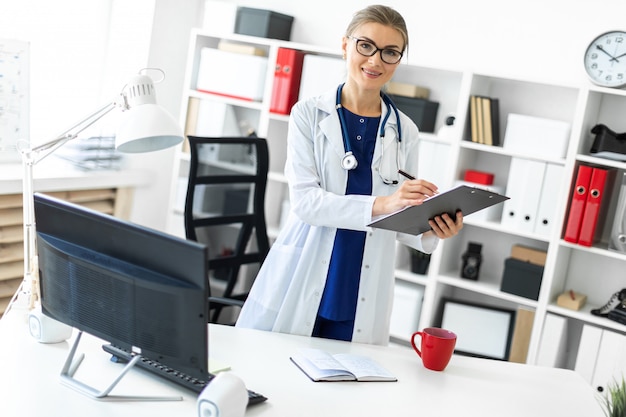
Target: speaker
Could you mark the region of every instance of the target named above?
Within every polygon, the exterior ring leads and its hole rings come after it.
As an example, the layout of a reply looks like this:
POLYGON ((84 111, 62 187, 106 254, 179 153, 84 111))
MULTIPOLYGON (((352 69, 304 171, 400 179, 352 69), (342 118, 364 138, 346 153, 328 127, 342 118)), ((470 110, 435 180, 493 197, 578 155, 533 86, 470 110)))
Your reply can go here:
POLYGON ((202 391, 199 396, 197 402, 197 407, 198 417, 243 417, 245 413, 248 402, 248 392, 243 381, 235 375, 229 372, 223 372, 217 374, 202 391))
POLYGON ((57 343, 62 342, 70 338, 72 334, 72 327, 51 318, 43 314, 40 305, 30 312, 28 317, 29 331, 32 337, 41 343, 57 343))
POLYGON ((609 250, 626 253, 626 173, 623 173, 622 182, 619 189, 619 196, 615 210, 613 223, 610 235, 609 250))

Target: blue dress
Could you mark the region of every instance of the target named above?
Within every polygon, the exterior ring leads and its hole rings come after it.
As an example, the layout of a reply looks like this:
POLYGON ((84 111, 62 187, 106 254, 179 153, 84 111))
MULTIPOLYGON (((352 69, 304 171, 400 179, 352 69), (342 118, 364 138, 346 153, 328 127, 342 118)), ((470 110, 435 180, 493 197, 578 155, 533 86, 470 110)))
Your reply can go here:
MULTIPOLYGON (((318 312, 317 318, 312 336, 351 341, 356 311, 361 269, 366 236, 366 232, 343 229, 338 229, 336 234, 325 287, 318 312)), ((354 155, 358 161, 357 168, 348 171, 348 177, 346 194, 371 195, 372 191, 372 171, 371 167, 377 136, 380 117, 362 117, 342 108, 346 122, 348 137, 354 155)))

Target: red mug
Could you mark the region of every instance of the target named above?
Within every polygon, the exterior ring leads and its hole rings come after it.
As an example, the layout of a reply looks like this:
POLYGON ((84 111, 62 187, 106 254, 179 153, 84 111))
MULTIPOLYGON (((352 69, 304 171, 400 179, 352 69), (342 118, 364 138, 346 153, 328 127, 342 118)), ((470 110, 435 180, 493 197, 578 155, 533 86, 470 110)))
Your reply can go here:
POLYGON ((453 354, 457 338, 456 334, 448 330, 432 327, 414 333, 411 338, 411 345, 422 360, 425 367, 435 371, 443 371, 449 362, 453 354), (415 336, 421 336, 421 351, 415 343, 415 336))

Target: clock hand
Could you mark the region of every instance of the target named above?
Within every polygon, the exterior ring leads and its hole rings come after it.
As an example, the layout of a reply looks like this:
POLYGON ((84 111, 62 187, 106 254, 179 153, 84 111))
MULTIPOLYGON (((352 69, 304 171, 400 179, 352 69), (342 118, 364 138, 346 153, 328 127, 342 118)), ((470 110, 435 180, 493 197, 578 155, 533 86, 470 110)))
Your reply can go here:
POLYGON ((616 57, 612 57, 611 60, 612 62, 613 60, 619 62, 618 59, 622 57, 626 56, 626 53, 624 53, 616 57))
POLYGON ((597 45, 596 48, 598 49, 610 57, 611 57, 611 60, 618 60, 614 57, 603 48, 602 45, 597 45))

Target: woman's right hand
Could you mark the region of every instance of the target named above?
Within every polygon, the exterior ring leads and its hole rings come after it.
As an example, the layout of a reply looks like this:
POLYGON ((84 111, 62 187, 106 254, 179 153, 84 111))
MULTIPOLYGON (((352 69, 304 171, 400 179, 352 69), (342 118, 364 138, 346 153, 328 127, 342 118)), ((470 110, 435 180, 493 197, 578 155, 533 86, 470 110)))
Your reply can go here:
POLYGON ((372 216, 385 215, 409 206, 413 206, 421 204, 425 199, 438 193, 438 189, 436 185, 425 180, 419 179, 414 180, 407 180, 403 181, 395 192, 388 196, 380 196, 375 199, 372 211, 372 216))

